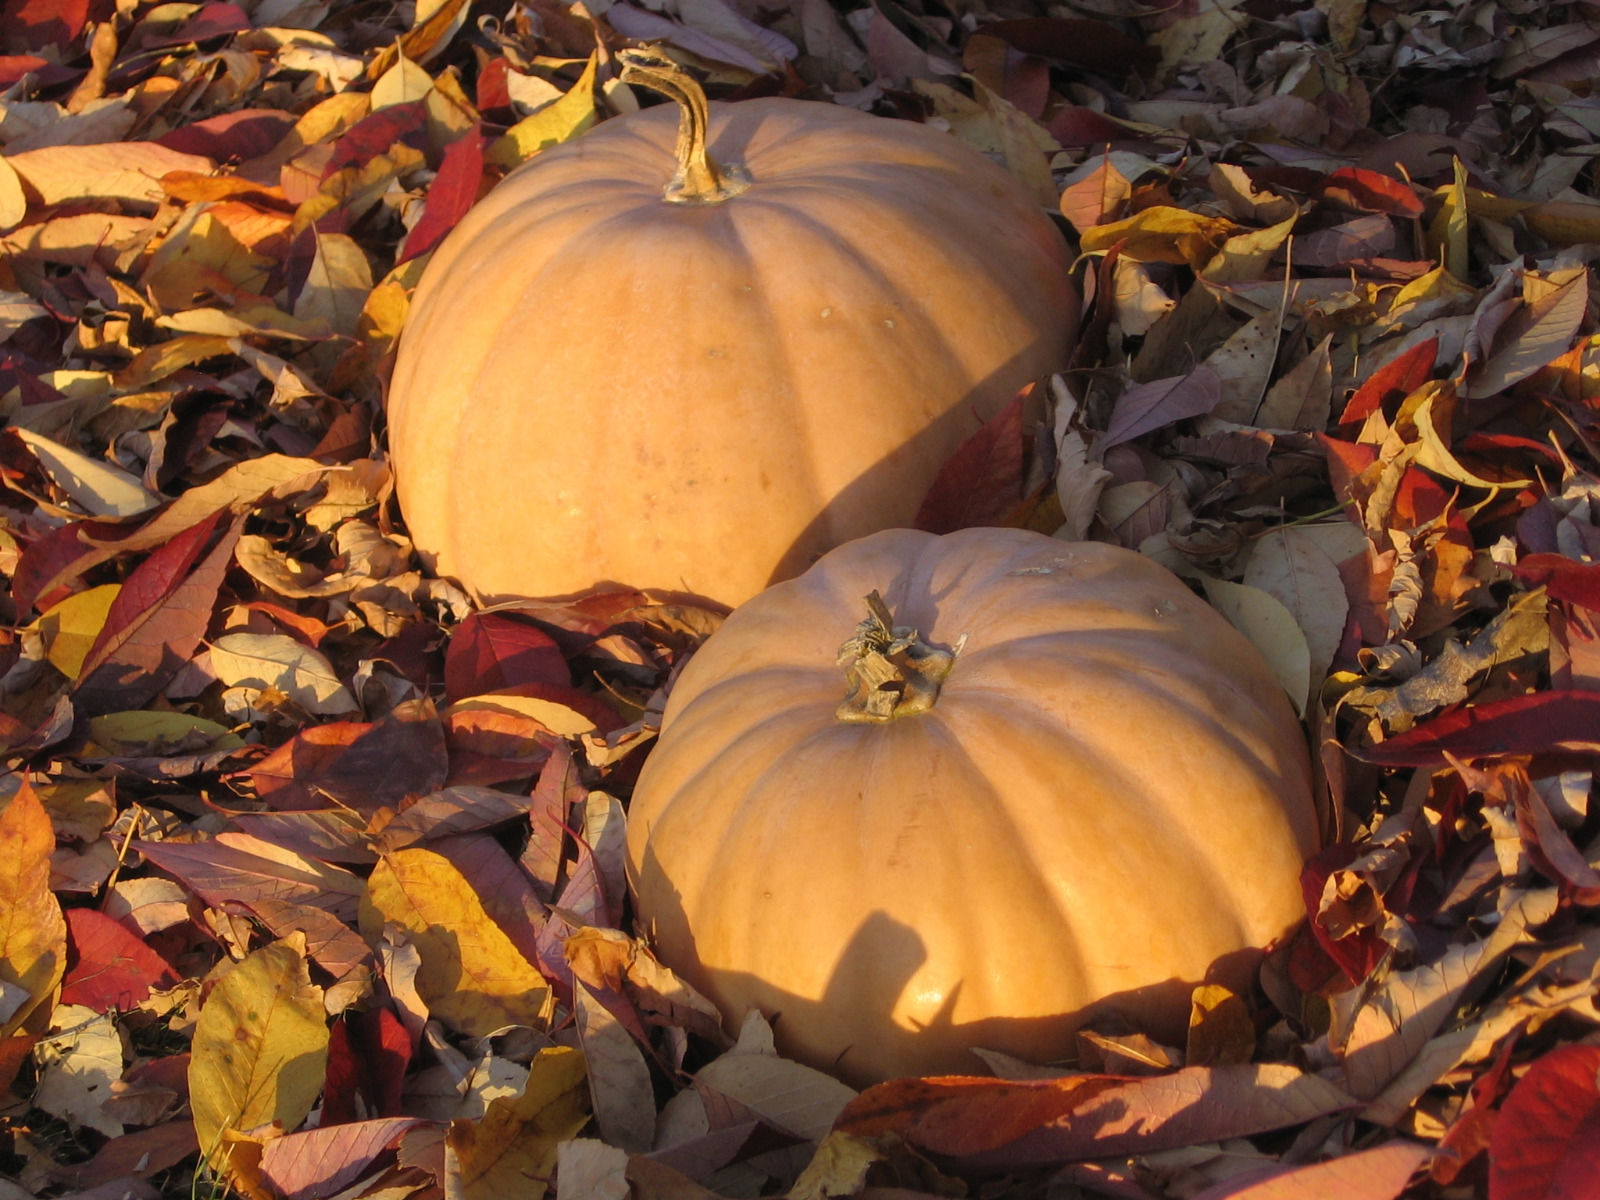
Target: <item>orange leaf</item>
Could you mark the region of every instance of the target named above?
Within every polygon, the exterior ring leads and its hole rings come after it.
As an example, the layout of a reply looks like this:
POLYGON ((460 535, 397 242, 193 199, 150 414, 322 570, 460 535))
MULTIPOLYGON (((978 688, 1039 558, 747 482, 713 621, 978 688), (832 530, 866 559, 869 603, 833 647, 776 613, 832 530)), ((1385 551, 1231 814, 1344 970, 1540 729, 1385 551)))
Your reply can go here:
POLYGON ((0 1038, 9 1038, 14 1032, 41 1033, 48 1027, 51 1005, 45 1003, 60 983, 66 962, 66 923, 50 887, 50 865, 56 839, 48 815, 26 778, 0 817, 0 844, 6 851, 0 858, 0 1038))

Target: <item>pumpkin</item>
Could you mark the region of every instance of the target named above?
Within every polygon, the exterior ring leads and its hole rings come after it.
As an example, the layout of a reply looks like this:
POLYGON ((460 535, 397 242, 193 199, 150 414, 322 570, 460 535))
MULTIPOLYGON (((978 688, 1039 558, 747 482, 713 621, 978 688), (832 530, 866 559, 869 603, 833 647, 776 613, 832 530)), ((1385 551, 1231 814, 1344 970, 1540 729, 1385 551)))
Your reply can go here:
POLYGON ((938 469, 958 444, 1027 383, 1065 366, 1078 307, 1065 244, 1050 219, 1004 170, 944 132, 823 103, 779 98, 708 104, 692 79, 666 64, 637 55, 626 77, 674 94, 680 102, 617 118, 514 169, 437 247, 416 288, 389 390, 389 441, 401 507, 423 560, 488 598, 570 595, 607 582, 689 593, 734 605, 846 539, 910 521, 938 469))
POLYGON ((1193 987, 1204 981, 1249 990, 1264 947, 1304 915, 1298 871, 1318 840, 1306 744, 1286 696, 1248 641, 1163 567, 1133 552, 1095 543, 1071 544, 1022 530, 970 529, 943 536, 896 529, 847 544, 736 610, 693 656, 669 694, 659 738, 639 777, 629 816, 628 871, 638 919, 662 960, 715 1001, 734 1027, 751 1008, 768 1014, 783 1052, 858 1085, 902 1074, 977 1073, 976 1046, 1044 1063, 1070 1056, 1080 1025, 1115 1012, 1156 1037, 1182 1045, 1193 987))

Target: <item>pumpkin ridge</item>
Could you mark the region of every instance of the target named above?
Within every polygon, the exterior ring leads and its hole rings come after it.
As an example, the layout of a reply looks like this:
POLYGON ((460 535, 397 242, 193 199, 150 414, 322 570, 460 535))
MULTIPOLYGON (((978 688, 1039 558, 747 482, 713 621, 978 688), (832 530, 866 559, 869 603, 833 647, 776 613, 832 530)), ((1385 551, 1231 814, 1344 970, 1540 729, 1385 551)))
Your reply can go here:
MULTIPOLYGON (((748 189, 720 203, 719 207, 726 216, 729 234, 746 269, 748 277, 752 280, 751 301, 761 309, 760 324, 766 345, 783 367, 772 376, 783 381, 787 393, 781 397, 766 392, 759 401, 763 420, 785 426, 790 432, 790 448, 800 457, 799 470, 805 486, 805 494, 813 507, 821 512, 825 500, 818 485, 818 449, 805 426, 803 406, 793 403, 793 395, 800 390, 796 385, 791 351, 780 331, 785 328, 768 291, 766 273, 750 250, 747 229, 741 227, 748 214, 758 210, 748 202, 748 194, 756 186, 753 182, 748 189)), ((773 462, 771 468, 787 467, 793 475, 793 463, 782 464, 773 462)))
MULTIPOLYGON (((1023 773, 1030 782, 1009 787, 999 808, 1006 816, 1015 856, 1031 863, 1040 893, 1051 897, 1050 913, 1063 919, 1061 944, 1049 947, 1054 954, 1070 948, 1077 987, 1108 995, 1123 990, 1137 973, 1106 953, 1090 957, 1090 947, 1122 942, 1082 919, 1084 913, 1125 906, 1130 914, 1137 912, 1144 874, 1120 862, 1164 862, 1181 874, 1196 898, 1234 895, 1217 863, 1194 858, 1198 839, 1189 831, 1162 818, 1174 808, 1170 795, 1150 793, 1148 780, 1127 769, 1122 756, 1108 749, 1098 729, 1085 736, 1051 723, 1048 714, 1015 701, 1002 706, 961 706, 946 717, 952 726, 966 726, 958 740, 975 745, 996 744, 1019 729, 1032 729, 1025 742, 1045 751, 1052 764, 1071 754, 1070 770, 1044 772, 1030 755, 1008 758, 1004 770, 1023 773), (1145 837, 1134 846, 1119 842, 1089 849, 1067 848, 1067 862, 1051 870, 1043 857, 1063 854, 1059 843, 1048 836, 1051 825, 1073 830, 1073 836, 1085 836, 1083 813, 1107 811, 1106 796, 1134 806, 1101 834, 1131 831, 1145 837), (1058 803, 1067 806, 1059 822, 1048 811, 1058 803), (1085 870, 1101 859, 1113 864, 1108 870, 1085 870), (1108 886, 1117 899, 1106 899, 1108 886)), ((1160 929, 1168 944, 1148 956, 1170 962, 1197 940, 1208 947, 1244 945, 1249 934, 1230 907, 1212 904, 1197 912, 1195 924, 1160 929)), ((1208 971, 1213 962, 1193 962, 1195 975, 1208 971)), ((1132 986, 1159 985, 1166 979, 1139 979, 1132 986)), ((1142 946, 1134 959, 1149 952, 1142 946)), ((984 763, 975 770, 982 779, 984 763)))
MULTIPOLYGON (((934 727, 965 776, 962 788, 945 787, 941 795, 970 797, 973 803, 960 805, 963 814, 970 808, 987 810, 994 846, 1002 849, 998 856, 990 847, 980 851, 979 858, 998 857, 1007 861, 1007 869, 1027 874, 1029 883, 1015 882, 1014 893, 1058 894, 1051 875, 1037 853, 1037 842, 1028 839, 1006 800, 1012 789, 1002 790, 967 748, 972 743, 958 731, 960 715, 947 714, 943 720, 935 720, 934 727), (1004 856, 1005 847, 1023 852, 1004 856)), ((1081 915, 1073 906, 1055 905, 1047 915, 1050 929, 1039 931, 1050 935, 1051 961, 1056 972, 1081 982, 1092 977, 1082 951, 1081 915)), ((977 1003, 978 1011, 997 1012, 1010 1004, 1011 979, 978 979, 959 999, 967 1006, 977 1003)), ((967 933, 982 940, 993 932, 981 918, 967 917, 967 933)), ((987 889, 963 884, 957 894, 973 895, 987 889)), ((941 771, 941 782, 950 783, 949 774, 941 771)), ((952 944, 948 936, 938 939, 940 945, 952 944)), ((1032 947, 1025 957, 1033 959, 1032 947)))
MULTIPOLYGON (((1174 693, 1153 670, 1132 671, 1114 659, 1088 674, 1111 677, 1128 691, 1110 706, 1145 713, 1150 723, 1187 733, 1186 744, 1222 747, 1216 757, 1243 765, 1242 773, 1251 778, 1275 781, 1276 787, 1264 784, 1259 792, 1249 793, 1250 804, 1240 804, 1239 817, 1258 829, 1263 822, 1278 824, 1303 849, 1314 843, 1314 829, 1298 830, 1290 814, 1274 797, 1294 791, 1290 765, 1264 756, 1259 745, 1248 744, 1235 731, 1238 727, 1266 728, 1271 720, 1265 709, 1246 693, 1235 693, 1246 711, 1231 709, 1227 717, 1210 709, 1211 693, 1198 685, 1191 694, 1174 693)), ((1203 866, 1206 895, 1228 897, 1227 912, 1248 942, 1283 933, 1282 929, 1262 931, 1253 916, 1248 922, 1240 915, 1249 907, 1260 886, 1238 867, 1238 851, 1211 823, 1201 822, 1183 833, 1190 869, 1203 866)), ((1168 823, 1188 812, 1186 775, 1171 778, 1170 764, 1156 771, 1149 764, 1117 758, 1104 760, 1100 770, 1124 781, 1120 793, 1133 797, 1153 813, 1165 814, 1168 823)), ((1038 718, 1038 710, 1016 704, 1014 697, 1002 696, 999 701, 1018 709, 1018 720, 1038 718)), ((1079 744, 1102 743, 1106 736, 1102 729, 1086 731, 1079 744)), ((1178 655, 1178 662, 1192 675, 1194 666, 1178 655)), ((1090 709, 1108 704, 1104 692, 1090 709)), ((964 690, 968 696, 976 690, 969 677, 964 690)), ((1057 728, 1050 735, 1058 740, 1067 730, 1057 728)), ((1017 686, 1009 675, 1005 685, 1017 686)))
MULTIPOLYGON (((909 316, 920 326, 914 335, 935 342, 942 357, 938 372, 955 371, 966 382, 969 392, 983 381, 972 367, 958 359, 949 337, 939 335, 941 325, 912 284, 897 279, 890 268, 911 266, 913 261, 901 255, 885 254, 861 224, 824 223, 808 211, 801 211, 771 195, 746 197, 751 201, 782 212, 792 225, 810 227, 822 241, 834 243, 842 249, 841 260, 857 264, 861 275, 870 279, 875 289, 889 299, 887 306, 909 316)), ((930 243, 922 248, 922 262, 934 261, 952 276, 965 279, 976 294, 982 281, 991 277, 991 266, 964 242, 930 243)), ((872 189, 873 204, 864 211, 903 219, 909 215, 913 201, 881 186, 872 189)), ((970 310, 1007 302, 1003 287, 982 287, 990 295, 967 297, 970 310)), ((838 194, 826 189, 815 189, 817 203, 837 202, 838 194)), ((806 191, 805 185, 788 185, 790 192, 806 191)))
MULTIPOLYGON (((958 360, 949 341, 925 305, 918 303, 910 288, 897 285, 876 254, 864 252, 844 230, 827 227, 807 214, 767 199, 746 194, 743 210, 752 214, 760 207, 780 216, 792 230, 806 230, 814 237, 813 246, 829 248, 841 271, 849 270, 854 277, 852 285, 867 284, 883 309, 896 313, 894 321, 904 317, 916 326, 912 335, 925 352, 932 351, 938 354, 937 366, 919 364, 919 372, 954 376, 963 380, 966 390, 960 402, 970 402, 970 393, 979 382, 965 364, 958 360)), ((808 450, 808 462, 834 451, 838 431, 819 423, 824 415, 808 410, 801 418, 811 417, 804 432, 808 450)), ((869 326, 866 312, 850 315, 863 335, 869 326)), ((932 421, 945 414, 940 411, 924 411, 925 420, 932 421)), ((846 537, 856 531, 843 531, 846 537)), ((877 464, 866 464, 869 470, 877 464)))

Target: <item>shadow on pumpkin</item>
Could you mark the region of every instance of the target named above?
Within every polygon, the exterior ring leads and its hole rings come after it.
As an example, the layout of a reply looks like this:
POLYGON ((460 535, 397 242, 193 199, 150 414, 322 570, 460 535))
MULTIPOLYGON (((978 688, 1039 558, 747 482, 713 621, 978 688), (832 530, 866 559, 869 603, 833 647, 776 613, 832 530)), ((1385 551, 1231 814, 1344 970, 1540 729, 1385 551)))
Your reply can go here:
MULTIPOLYGON (((971 1048, 999 1051, 1035 1064, 1063 1063, 1076 1057, 1075 1031, 1088 1024, 1138 1030, 1167 1045, 1184 1046, 1193 988, 1203 983, 1220 983, 1237 992, 1249 993, 1262 957, 1260 950, 1243 949, 1213 961, 1204 979, 1166 981, 1110 995, 1076 1012, 1023 1018, 996 1016, 960 1022, 953 1019, 962 993, 958 979, 924 1017, 905 1017, 902 999, 928 956, 925 944, 914 928, 879 910, 868 915, 844 946, 821 996, 806 996, 783 990, 749 973, 711 968, 700 962, 680 908, 654 914, 649 937, 667 965, 719 1006, 726 1026, 734 1032, 753 1007, 772 1022, 778 1052, 862 1088, 892 1077, 928 1075, 989 1075, 990 1070, 971 1048)), ((647 856, 639 884, 656 897, 664 894, 659 864, 647 856)))

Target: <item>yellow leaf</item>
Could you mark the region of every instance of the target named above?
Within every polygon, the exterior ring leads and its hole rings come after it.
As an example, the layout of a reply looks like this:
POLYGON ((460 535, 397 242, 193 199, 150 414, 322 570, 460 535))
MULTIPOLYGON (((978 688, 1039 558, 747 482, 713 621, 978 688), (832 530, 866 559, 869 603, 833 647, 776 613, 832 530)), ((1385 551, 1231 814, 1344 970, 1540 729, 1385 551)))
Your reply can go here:
POLYGON ((1557 245, 1574 245, 1600 242, 1600 205, 1589 201, 1550 201, 1533 206, 1522 213, 1523 219, 1529 229, 1545 240, 1557 245))
POLYGON ((201 1009, 195 1028, 188 1077, 191 1110, 200 1148, 214 1167, 225 1172, 230 1168, 223 1135, 273 1124, 284 1132, 293 1132, 310 1111, 323 1087, 329 1040, 322 989, 309 981, 305 934, 298 932, 253 952, 222 976, 201 1009))
POLYGON ((110 607, 120 590, 120 584, 104 584, 73 594, 44 613, 33 623, 45 641, 46 655, 51 664, 68 679, 76 679, 84 659, 104 624, 110 607))
POLYGON ((1256 1046, 1256 1032, 1248 1007, 1241 998, 1227 988, 1216 984, 1196 986, 1191 995, 1191 1012, 1187 1039, 1186 1062, 1189 1066, 1221 1066, 1248 1063, 1253 1058, 1256 1046))
POLYGON ((51 857, 55 849, 55 836, 50 819, 26 778, 0 816, 0 936, 0 1039, 17 1032, 42 1033, 50 1025, 51 1005, 47 1003, 62 978, 66 957, 66 925, 50 886, 51 857))
POLYGON ((486 695, 466 699, 449 707, 444 715, 475 711, 506 712, 531 718, 559 736, 578 736, 596 729, 593 721, 576 710, 554 701, 533 697, 510 695, 486 695))
POLYGON ((1310 690, 1310 651, 1304 635, 1289 610, 1271 594, 1258 588, 1204 576, 1202 580, 1209 602, 1257 647, 1301 714, 1305 712, 1310 690))
POLYGON ((296 318, 321 318, 332 332, 353 336, 361 312, 373 285, 370 263, 358 244, 346 234, 317 233, 315 255, 304 287, 293 308, 296 318))
POLYGON ((1279 222, 1265 228, 1247 230, 1228 238, 1201 273, 1203 278, 1213 284, 1256 281, 1265 278, 1270 264, 1287 239, 1298 219, 1298 210, 1279 222))
POLYGON ((456 1200, 501 1200, 510 1195, 522 1200, 540 1200, 545 1194, 561 1142, 576 1135, 588 1119, 589 1103, 584 1055, 566 1046, 541 1050, 531 1064, 527 1083, 521 1097, 493 1099, 481 1120, 454 1119, 447 1134, 446 1193, 456 1200))
POLYGON ((424 98, 433 85, 432 78, 422 66, 401 55, 377 80, 371 91, 371 107, 374 112, 384 108, 420 100, 424 98))
POLYGON ((1123 220, 1092 227, 1083 231, 1079 247, 1084 254, 1106 253, 1119 241, 1127 240, 1120 254, 1136 261, 1186 264, 1197 269, 1204 267, 1239 227, 1226 219, 1168 206, 1153 206, 1123 220))
MULTIPOLYGON (((257 292, 266 287, 275 260, 255 251, 237 236, 235 229, 217 217, 217 210, 206 204, 193 204, 183 211, 150 258, 140 281, 162 307, 175 311, 190 306, 199 297, 210 293, 219 275, 248 292, 257 292)), ((213 353, 229 353, 224 347, 213 353)))
MULTIPOLYGON (((1470 486, 1494 490, 1503 487, 1521 488, 1530 485, 1532 480, 1524 478, 1511 478, 1503 480, 1490 480, 1477 475, 1457 460, 1448 447, 1446 436, 1441 434, 1436 426, 1436 417, 1442 418, 1447 415, 1435 411, 1435 401, 1443 396, 1443 403, 1453 403, 1453 396, 1444 396, 1449 389, 1446 384, 1443 389, 1429 389, 1431 393, 1422 400, 1410 414, 1418 439, 1418 447, 1414 460, 1416 464, 1444 477, 1470 486)), ((1430 381, 1431 384, 1442 384, 1444 381, 1430 381)))
POLYGON ((1466 300, 1477 296, 1477 291, 1462 283, 1442 266, 1435 268, 1404 285, 1395 295, 1387 314, 1387 322, 1391 324, 1399 323, 1399 319, 1407 310, 1423 304, 1456 300, 1466 300))
POLYGON ((26 217, 27 203, 18 174, 7 159, 0 158, 0 232, 7 232, 19 225, 26 217))
POLYGON ((502 167, 509 168, 528 160, 549 146, 570 140, 593 124, 596 118, 593 91, 598 55, 591 55, 580 78, 564 96, 518 122, 490 147, 486 154, 487 161, 502 167))
POLYGON ((470 884, 445 857, 430 851, 412 848, 386 855, 373 871, 360 904, 360 930, 369 943, 376 944, 385 922, 405 931, 421 959, 415 986, 434 1016, 453 1029, 471 1036, 482 1036, 507 1025, 543 1026, 554 1006, 549 985, 487 913, 470 884))
POLYGON ((139 710, 113 713, 91 718, 87 727, 92 748, 114 756, 165 753, 178 746, 214 751, 238 749, 245 745, 245 741, 226 727, 205 718, 181 712, 139 710))
POLYGON ((1468 193, 1465 167, 1458 158, 1454 160, 1454 181, 1437 192, 1443 202, 1428 226, 1427 240, 1436 260, 1457 279, 1466 279, 1468 272, 1468 193))

